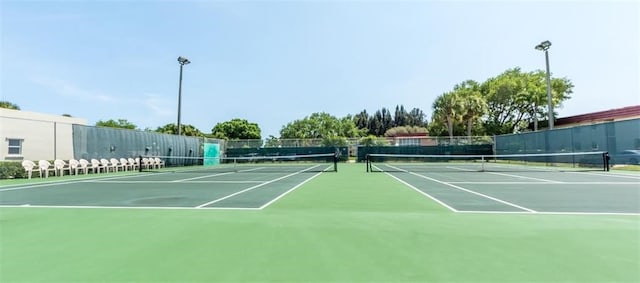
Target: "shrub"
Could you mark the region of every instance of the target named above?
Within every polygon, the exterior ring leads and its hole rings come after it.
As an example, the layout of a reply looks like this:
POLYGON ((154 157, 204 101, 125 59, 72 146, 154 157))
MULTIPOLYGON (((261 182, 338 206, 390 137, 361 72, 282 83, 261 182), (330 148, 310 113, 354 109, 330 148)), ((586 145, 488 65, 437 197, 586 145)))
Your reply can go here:
MULTIPOLYGON (((25 171, 20 162, 12 161, 0 161, 0 179, 26 178, 27 176, 26 172, 25 171)), ((37 173, 37 167, 36 169, 36 175, 37 173)))
POLYGON ((334 137, 327 137, 322 140, 322 145, 326 147, 332 147, 347 146, 348 143, 346 138, 344 137, 332 136, 334 137))
POLYGON ((367 146, 388 146, 389 144, 388 140, 371 135, 369 135, 369 136, 361 138, 359 142, 360 145, 367 146))

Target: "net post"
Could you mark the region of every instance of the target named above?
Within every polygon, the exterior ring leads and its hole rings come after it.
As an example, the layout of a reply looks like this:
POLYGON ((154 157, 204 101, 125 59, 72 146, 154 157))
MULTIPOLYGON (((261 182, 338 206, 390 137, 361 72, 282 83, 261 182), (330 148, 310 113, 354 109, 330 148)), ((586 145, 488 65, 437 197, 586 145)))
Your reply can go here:
POLYGON ((610 171, 609 160, 610 162, 610 157, 608 153, 609 152, 604 152, 603 155, 604 171, 610 171))
POLYGON ((138 166, 139 172, 143 172, 142 167, 142 156, 141 154, 138 158, 138 166))
POLYGON ((370 164, 369 157, 370 159, 370 155, 368 154, 366 154, 365 159, 366 172, 370 172, 370 167, 369 169, 370 164))
POLYGON ((332 171, 337 172, 338 156, 338 152, 336 152, 333 157, 334 169, 334 170, 332 171))
POLYGON ((483 155, 481 155, 481 172, 485 172, 485 156, 483 155))

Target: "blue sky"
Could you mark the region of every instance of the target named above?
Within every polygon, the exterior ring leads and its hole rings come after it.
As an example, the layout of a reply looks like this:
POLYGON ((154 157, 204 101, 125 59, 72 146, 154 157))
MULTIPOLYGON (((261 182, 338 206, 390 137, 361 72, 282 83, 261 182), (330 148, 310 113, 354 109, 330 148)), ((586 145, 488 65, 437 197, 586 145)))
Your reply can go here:
POLYGON ((0 82, 1 99, 17 104, 24 110, 86 118, 91 125, 100 120, 125 118, 141 128, 153 128, 177 121, 178 80, 179 68, 176 58, 183 55, 193 61, 183 69, 182 124, 191 124, 208 134, 216 123, 241 118, 259 124, 263 137, 278 136, 283 125, 316 112, 326 112, 338 117, 402 105, 409 109, 419 107, 431 118, 431 105, 437 96, 452 89, 455 84, 471 78, 481 82, 510 68, 521 67, 525 72, 544 68, 544 54, 533 47, 545 39, 554 43, 549 51, 553 77, 568 77, 575 85, 573 96, 558 111, 561 117, 640 104, 640 4, 636 1, 452 1, 56 1, 22 1, 0 0, 1 45, 0 82))

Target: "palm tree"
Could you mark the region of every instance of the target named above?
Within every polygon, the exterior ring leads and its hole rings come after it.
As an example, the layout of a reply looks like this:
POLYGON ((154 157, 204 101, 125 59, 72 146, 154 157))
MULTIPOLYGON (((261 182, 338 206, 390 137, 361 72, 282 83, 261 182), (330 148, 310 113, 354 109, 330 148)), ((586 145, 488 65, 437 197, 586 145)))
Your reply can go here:
POLYGON ((468 80, 455 86, 454 91, 460 99, 459 103, 461 116, 462 120, 466 122, 467 137, 471 137, 474 122, 483 116, 488 109, 487 103, 480 91, 480 85, 476 82, 472 80, 468 80))
POLYGON ((460 118, 460 99, 455 92, 447 92, 437 97, 432 106, 434 115, 433 120, 446 120, 446 124, 448 133, 451 141, 453 141, 453 132, 454 122, 460 118))

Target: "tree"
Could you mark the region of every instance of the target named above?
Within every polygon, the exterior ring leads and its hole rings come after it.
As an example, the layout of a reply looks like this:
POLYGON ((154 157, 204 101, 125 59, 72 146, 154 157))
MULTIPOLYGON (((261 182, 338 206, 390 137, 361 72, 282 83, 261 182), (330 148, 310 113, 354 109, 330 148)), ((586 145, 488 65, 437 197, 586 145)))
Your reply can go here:
POLYGON ((101 121, 96 122, 95 126, 109 127, 114 128, 132 129, 131 130, 137 129, 137 126, 134 124, 125 119, 121 119, 115 120, 111 119, 106 121, 99 120, 101 121))
POLYGON ((427 123, 425 120, 426 116, 423 111, 418 108, 414 108, 409 112, 406 111, 403 105, 396 105, 393 115, 388 109, 383 107, 382 109, 376 111, 373 115, 369 116, 366 110, 364 110, 358 114, 355 115, 354 122, 359 129, 366 129, 365 134, 371 134, 377 136, 383 136, 385 132, 394 127, 401 126, 409 126, 426 127, 427 123))
POLYGON ((394 126, 394 122, 392 116, 391 118, 391 113, 388 109, 384 108, 381 109, 382 115, 382 129, 380 129, 380 135, 383 135, 386 130, 391 128, 394 126))
POLYGON ((342 137, 359 137, 363 135, 364 131, 357 128, 352 117, 349 116, 339 119, 327 113, 321 112, 323 113, 314 113, 300 120, 296 120, 289 123, 281 129, 280 134, 281 138, 290 139, 312 139, 319 138, 342 137))
POLYGON ((365 129, 369 132, 370 123, 370 119, 368 114, 366 110, 363 110, 363 111, 355 115, 353 119, 355 124, 357 128, 361 129, 365 129))
POLYGON ((426 116, 422 110, 418 108, 413 108, 408 114, 406 127, 407 126, 411 126, 426 127, 428 123, 426 121, 426 116))
POLYGON ((340 137, 360 137, 366 135, 367 131, 366 129, 359 129, 353 122, 354 118, 350 115, 348 115, 340 119, 339 128, 339 129, 338 133, 340 137))
MULTIPOLYGON (((489 79, 480 85, 480 90, 487 103, 488 109, 484 123, 485 134, 490 135, 509 134, 526 129, 530 122, 537 124, 538 116, 547 116, 547 110, 546 103, 547 99, 545 73, 541 71, 537 71, 525 73, 521 72, 520 68, 512 68, 495 77, 489 79)), ((551 83, 553 105, 561 105, 563 101, 569 99, 572 92, 573 84, 566 78, 552 78, 551 83)))
POLYGON ((8 101, 0 101, 0 108, 12 109, 16 110, 20 110, 20 107, 17 105, 8 101))
POLYGON ((433 118, 432 124, 440 122, 441 124, 444 120, 446 126, 447 132, 451 140, 453 140, 454 130, 454 124, 461 120, 461 114, 460 116, 461 109, 460 98, 456 92, 447 92, 437 97, 435 101, 432 106, 433 110, 433 118))
POLYGON ((383 107, 382 109, 376 111, 370 121, 369 126, 369 132, 377 136, 383 136, 386 131, 394 126, 394 122, 391 116, 390 111, 383 107))
POLYGON ((323 138, 322 142, 322 146, 327 147, 341 147, 346 146, 348 145, 348 141, 345 137, 337 136, 332 136, 334 137, 329 137, 323 138))
POLYGON ((395 109, 394 117, 394 121, 393 122, 394 126, 407 126, 407 125, 409 121, 409 115, 405 110, 403 105, 397 105, 395 109))
POLYGON ((472 80, 467 80, 455 86, 454 91, 459 99, 458 101, 461 118, 466 124, 466 136, 472 136, 472 131, 475 124, 482 126, 482 123, 477 123, 487 110, 487 104, 480 91, 480 87, 478 83, 472 80))
MULTIPOLYGON (((181 124, 181 135, 188 136, 203 137, 204 135, 202 132, 192 125, 186 124, 181 124)), ((175 123, 170 123, 156 129, 155 132, 167 134, 170 134, 177 135, 177 127, 175 123)))
MULTIPOLYGON (((518 132, 533 124, 533 129, 537 130, 538 119, 547 115, 546 73, 540 70, 526 73, 517 68, 507 70, 498 76, 488 79, 481 84, 471 80, 468 80, 454 86, 453 90, 440 96, 434 101, 432 123, 428 126, 430 135, 441 135, 448 134, 451 138, 455 135, 497 135, 518 132)), ((566 78, 552 78, 552 99, 554 105, 559 105, 570 97, 574 85, 566 78)))
POLYGON ((235 118, 235 119, 217 124, 213 127, 212 132, 213 135, 218 138, 231 140, 236 139, 261 139, 261 131, 257 123, 251 123, 244 119, 235 118))
POLYGON ((384 129, 382 120, 383 120, 382 116, 382 112, 379 110, 374 113, 370 119, 369 126, 369 133, 370 133, 376 136, 381 136, 384 129))

